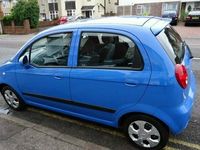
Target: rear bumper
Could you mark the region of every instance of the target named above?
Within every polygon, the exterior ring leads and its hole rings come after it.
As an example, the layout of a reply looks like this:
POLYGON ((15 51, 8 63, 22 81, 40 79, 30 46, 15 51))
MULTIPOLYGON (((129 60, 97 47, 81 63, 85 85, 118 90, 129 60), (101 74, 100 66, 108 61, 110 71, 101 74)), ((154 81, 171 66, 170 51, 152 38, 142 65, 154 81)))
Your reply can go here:
POLYGON ((169 109, 166 110, 168 115, 169 116, 170 116, 172 122, 170 123, 169 127, 172 133, 174 134, 178 134, 180 133, 187 127, 188 123, 189 122, 192 115, 192 110, 195 100, 196 87, 196 83, 194 75, 192 73, 191 78, 191 80, 189 90, 187 97, 183 100, 184 102, 180 105, 177 107, 169 109))
POLYGON ((172 18, 172 20, 170 24, 177 24, 178 20, 177 18, 172 18))
POLYGON ((200 20, 186 20, 185 24, 187 25, 192 24, 200 24, 200 20))

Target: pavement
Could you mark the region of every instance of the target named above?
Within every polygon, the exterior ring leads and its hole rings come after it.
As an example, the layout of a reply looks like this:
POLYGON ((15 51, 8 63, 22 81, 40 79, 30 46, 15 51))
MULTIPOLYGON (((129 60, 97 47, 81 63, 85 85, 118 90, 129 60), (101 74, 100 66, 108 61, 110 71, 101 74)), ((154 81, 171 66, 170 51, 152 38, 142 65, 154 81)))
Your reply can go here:
MULTIPOLYGON (((114 128, 97 124, 95 123, 72 117, 32 107, 28 107, 26 110, 21 112, 10 110, 0 95, 0 150, 72 150, 76 149, 99 150, 105 150, 109 149, 118 150, 135 149, 127 140, 123 134, 118 130, 114 128)), ((191 120, 186 130, 182 133, 176 136, 171 135, 166 150, 175 150, 179 149, 184 150, 200 150, 200 87, 200 41, 200 27, 185 27, 181 24, 173 27, 180 33, 183 38, 189 45, 195 58, 193 60, 193 69, 195 73, 197 81, 197 95, 191 120)), ((0 64, 2 63, 14 55, 23 44, 35 34, 31 34, 29 35, 0 35, 0 64)))
POLYGON ((194 26, 184 26, 184 22, 179 22, 178 26, 173 26, 176 30, 181 36, 181 37, 185 38, 189 38, 196 39, 200 38, 200 26, 195 25, 197 26, 192 25, 194 26))

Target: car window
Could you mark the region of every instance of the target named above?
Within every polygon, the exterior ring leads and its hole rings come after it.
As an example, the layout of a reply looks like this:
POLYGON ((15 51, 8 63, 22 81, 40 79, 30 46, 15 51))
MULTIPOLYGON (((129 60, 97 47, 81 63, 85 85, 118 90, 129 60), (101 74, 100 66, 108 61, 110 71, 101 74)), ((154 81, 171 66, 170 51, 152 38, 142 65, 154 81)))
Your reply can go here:
POLYGON ((47 36, 39 40, 32 45, 30 57, 30 63, 35 66, 67 66, 68 57, 69 51, 72 35, 72 33, 66 33, 64 34, 56 34, 47 36))
POLYGON ((143 63, 141 55, 137 46, 131 39, 125 36, 116 34, 108 33, 87 33, 85 32, 81 34, 81 39, 79 48, 78 61, 78 66, 83 67, 107 68, 120 69, 135 69, 139 70, 143 67, 143 63))
POLYGON ((185 50, 184 48, 184 44, 180 36, 179 35, 172 27, 168 26, 162 31, 162 32, 157 35, 157 38, 160 43, 167 53, 172 61, 177 64, 181 63, 183 59, 185 50))

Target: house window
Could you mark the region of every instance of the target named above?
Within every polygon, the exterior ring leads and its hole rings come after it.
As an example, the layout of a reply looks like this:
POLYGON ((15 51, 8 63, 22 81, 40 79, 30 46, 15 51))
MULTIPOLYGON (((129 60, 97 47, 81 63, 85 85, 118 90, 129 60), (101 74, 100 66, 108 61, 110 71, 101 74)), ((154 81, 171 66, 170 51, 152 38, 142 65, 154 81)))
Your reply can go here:
POLYGON ((58 5, 57 0, 48 0, 49 9, 50 19, 52 20, 58 18, 58 5))
POLYGON ((195 2, 194 5, 194 10, 198 10, 199 12, 200 8, 200 2, 195 2))
POLYGON ((65 4, 65 10, 72 9, 76 9, 76 5, 75 1, 66 1, 65 4))
POLYGON ((75 1, 66 1, 65 4, 65 9, 67 12, 67 16, 74 16, 75 14, 76 5, 75 1))
POLYGON ((10 8, 10 2, 7 0, 3 0, 2 2, 2 6, 5 8, 10 8))
POLYGON ((149 15, 150 13, 150 5, 146 4, 147 5, 137 5, 136 14, 139 15, 149 15))
POLYGON ((75 10, 73 9, 68 9, 67 12, 67 16, 74 16, 75 14, 75 10))
POLYGON ((53 20, 58 18, 58 11, 50 11, 50 19, 53 20))
POLYGON ((178 7, 178 3, 163 3, 163 11, 167 11, 172 10, 176 11, 178 7))
POLYGON ((48 0, 48 3, 57 3, 57 0, 48 0))

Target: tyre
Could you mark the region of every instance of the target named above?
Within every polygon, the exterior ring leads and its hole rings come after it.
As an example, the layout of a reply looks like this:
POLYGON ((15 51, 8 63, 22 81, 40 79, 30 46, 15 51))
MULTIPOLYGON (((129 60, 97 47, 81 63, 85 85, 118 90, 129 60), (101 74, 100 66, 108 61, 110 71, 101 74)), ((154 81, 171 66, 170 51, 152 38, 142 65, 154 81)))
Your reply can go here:
POLYGON ((162 149, 167 144, 169 137, 169 131, 167 127, 161 122, 156 119, 153 119, 155 118, 144 115, 133 115, 135 116, 131 116, 126 119, 123 125, 125 133, 127 136, 129 140, 136 148, 147 150, 145 149, 157 150, 162 149))
POLYGON ((15 90, 8 86, 6 86, 2 88, 1 92, 6 102, 12 109, 17 110, 23 110, 25 108, 25 104, 20 97, 16 92, 15 90))
POLYGON ((185 22, 185 26, 189 26, 189 23, 185 22))

